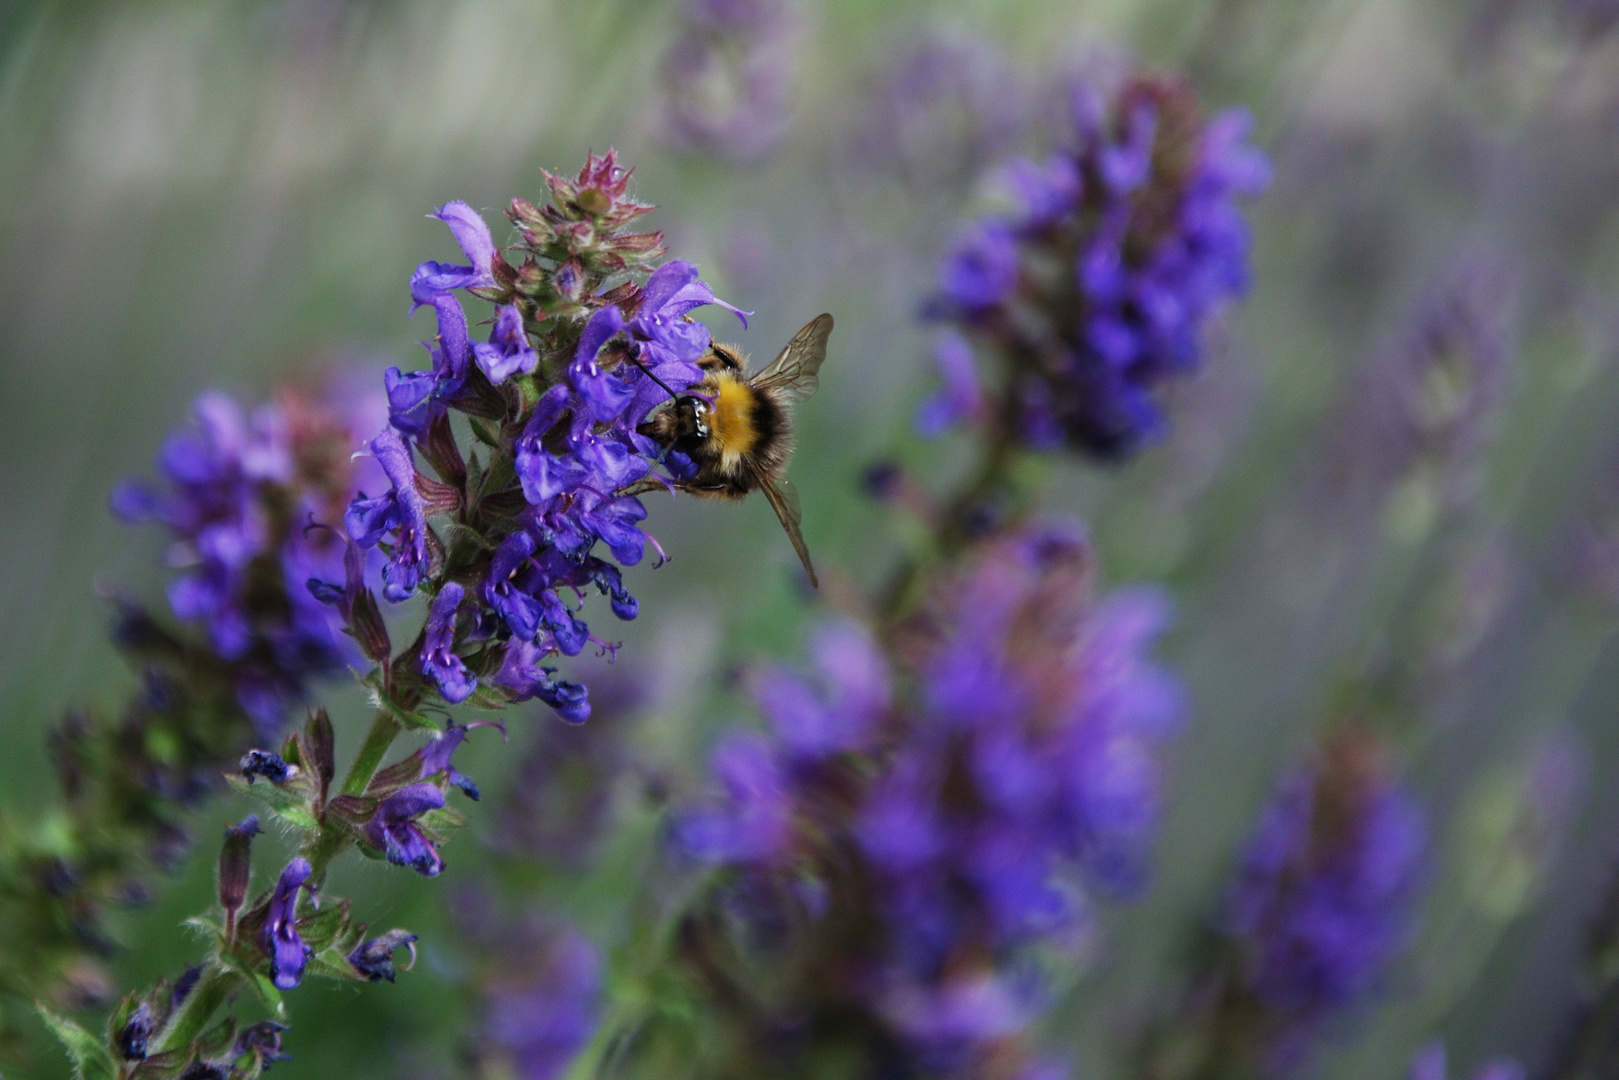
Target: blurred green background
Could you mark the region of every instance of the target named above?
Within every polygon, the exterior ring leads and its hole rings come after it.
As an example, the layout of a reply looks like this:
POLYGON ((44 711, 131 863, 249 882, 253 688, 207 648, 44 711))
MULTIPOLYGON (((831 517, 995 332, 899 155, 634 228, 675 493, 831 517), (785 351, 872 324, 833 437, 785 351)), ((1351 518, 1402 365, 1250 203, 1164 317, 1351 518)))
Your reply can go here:
MULTIPOLYGON (((1619 848, 1611 608, 1582 577, 1569 537, 1618 503, 1619 47, 1597 3, 1574 0, 1038 0, 804 3, 789 136, 770 157, 746 167, 667 149, 658 134, 659 61, 680 15, 666 0, 199 3, 11 3, 0 7, 0 606, 0 798, 25 811, 54 797, 42 733, 70 703, 114 707, 133 682, 104 640, 97 576, 158 596, 160 538, 115 524, 105 500, 120 477, 150 473, 151 455, 205 387, 256 399, 279 381, 335 365, 417 367, 430 324, 406 318, 408 274, 419 261, 459 256, 431 208, 461 198, 495 221, 510 195, 541 196, 540 168, 572 172, 588 150, 617 146, 677 255, 697 261, 722 297, 758 313, 747 331, 710 322, 750 352, 768 354, 822 309, 839 320, 821 392, 806 408, 794 466, 810 548, 833 581, 873 583, 907 536, 862 500, 860 470, 891 453, 942 479, 959 456, 909 433, 930 370, 917 311, 953 222, 979 205, 975 154, 1040 146, 1051 87, 1077 65, 1113 54, 1192 74, 1207 106, 1246 105, 1278 170, 1274 190, 1254 205, 1256 279, 1250 299, 1220 328, 1205 374, 1175 401, 1173 437, 1123 469, 1053 468, 1050 507, 1088 519, 1110 580, 1162 579, 1177 591, 1180 617, 1167 653, 1191 684, 1194 720, 1175 752, 1158 882, 1144 903, 1109 913, 1097 961, 1051 1023, 1091 1076, 1111 1072, 1110 1036, 1165 994, 1275 768, 1319 725, 1343 683, 1377 672, 1448 595, 1483 622, 1480 640, 1408 718, 1408 753, 1445 845, 1420 944, 1390 989, 1390 1005, 1327 1062, 1331 1076, 1399 1076, 1419 1040, 1443 1033, 1458 1063, 1501 1052, 1537 1061, 1580 987, 1580 937, 1619 848), (1455 513, 1383 507, 1345 511, 1326 476, 1377 438, 1352 426, 1359 370, 1391 350, 1425 288, 1459 257, 1498 263, 1517 288, 1503 319, 1517 363, 1478 487, 1455 513), (1000 65, 992 122, 952 113, 905 162, 887 158, 879 103, 894 62, 922 34, 970 44, 1000 65), (1589 753, 1588 781, 1563 843, 1520 853, 1534 885, 1492 887, 1501 804, 1538 741, 1559 732, 1589 753), (1445 568, 1475 552, 1501 552, 1494 578, 1454 586, 1445 568)), ((628 574, 645 614, 624 632, 625 652, 661 673, 649 736, 690 783, 703 745, 744 709, 723 687, 731 666, 762 653, 790 656, 815 608, 793 587, 793 556, 766 507, 649 499, 648 524, 674 562, 628 574)), ((490 794, 431 882, 367 863, 338 875, 374 925, 406 925, 424 935, 423 962, 396 986, 300 990, 283 1077, 449 1075, 472 1019, 447 907, 490 859, 479 838, 541 716, 513 716, 511 746, 476 738, 463 765, 490 794)), ((211 895, 211 855, 198 853, 153 906, 127 915, 121 987, 168 973, 190 947, 176 924, 211 895)), ((605 941, 619 901, 610 884, 549 887, 605 941)), ((339 686, 340 740, 357 743, 358 693, 339 686)), ((66 1076, 67 1066, 43 1041, 33 1076, 66 1076)), ((226 800, 198 834, 244 812, 226 800)))

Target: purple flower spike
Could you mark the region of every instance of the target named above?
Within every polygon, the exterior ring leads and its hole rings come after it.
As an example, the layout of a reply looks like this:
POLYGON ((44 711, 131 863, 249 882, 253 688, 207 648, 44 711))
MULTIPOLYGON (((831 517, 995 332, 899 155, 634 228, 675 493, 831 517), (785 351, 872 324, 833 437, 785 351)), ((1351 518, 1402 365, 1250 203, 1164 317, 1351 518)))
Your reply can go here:
POLYGON ((1291 771, 1260 818, 1226 900, 1222 929, 1241 952, 1241 986, 1265 1017, 1263 1052, 1274 1070, 1291 1071, 1304 1065, 1326 1024, 1369 1001, 1393 960, 1409 941, 1416 904, 1429 877, 1425 812, 1407 788, 1393 775, 1381 744, 1368 734, 1350 731, 1331 739, 1316 758, 1291 771))
MULTIPOLYGON (((1266 157, 1245 142, 1250 127, 1242 114, 1223 113, 1205 121, 1187 84, 1134 75, 1108 97, 1083 84, 1074 87, 1069 147, 1041 162, 1017 159, 1002 170, 1002 184, 1014 207, 973 222, 960 233, 942 263, 930 315, 957 325, 1005 371, 1003 398, 988 414, 1011 417, 1025 445, 1048 450, 1059 444, 1108 460, 1127 457, 1163 433, 1162 385, 1197 369, 1206 327, 1215 315, 1247 289, 1249 237, 1237 201, 1260 191, 1270 179, 1266 157)), ((953 370, 944 370, 945 391, 929 405, 924 426, 941 424, 953 397, 953 370)))
POLYGON ((263 933, 263 945, 271 960, 272 980, 277 987, 284 990, 294 988, 300 983, 310 951, 297 932, 295 911, 298 889, 305 886, 313 871, 308 860, 299 857, 290 862, 281 875, 270 900, 263 933))
POLYGON ((448 703, 457 704, 465 700, 477 686, 477 679, 454 652, 455 617, 464 595, 463 586, 449 581, 443 586, 431 605, 425 629, 425 641, 422 656, 422 673, 433 680, 448 703))
MULTIPOLYGON (((192 423, 169 438, 159 458, 162 484, 128 483, 115 493, 115 508, 125 519, 154 521, 169 530, 171 560, 184 569, 168 583, 169 601, 177 618, 201 623, 213 651, 226 665, 240 705, 269 738, 313 678, 338 671, 357 658, 337 611, 321 603, 306 585, 312 579, 327 585, 341 579, 344 543, 331 529, 306 527, 312 522, 332 522, 355 495, 355 474, 372 463, 351 461, 352 452, 380 421, 383 403, 379 388, 361 397, 339 379, 317 396, 295 387, 282 387, 274 403, 247 412, 217 393, 199 398, 192 423)), ((364 533, 391 508, 366 504, 355 508, 356 527, 364 533)))
POLYGON ((443 862, 432 842, 425 835, 416 820, 423 813, 445 807, 444 793, 433 784, 418 782, 382 800, 371 820, 364 827, 366 835, 371 844, 382 851, 389 862, 402 866, 408 866, 424 876, 435 876, 442 871, 443 862))

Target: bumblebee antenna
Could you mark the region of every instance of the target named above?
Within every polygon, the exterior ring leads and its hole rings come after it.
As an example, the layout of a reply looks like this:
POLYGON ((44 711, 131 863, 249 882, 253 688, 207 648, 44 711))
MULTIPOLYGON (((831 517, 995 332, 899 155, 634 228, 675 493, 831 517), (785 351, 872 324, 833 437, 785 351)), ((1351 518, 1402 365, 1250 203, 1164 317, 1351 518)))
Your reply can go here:
POLYGON ((670 397, 671 401, 678 400, 678 394, 657 376, 633 354, 626 354, 627 358, 650 379, 664 390, 670 397))

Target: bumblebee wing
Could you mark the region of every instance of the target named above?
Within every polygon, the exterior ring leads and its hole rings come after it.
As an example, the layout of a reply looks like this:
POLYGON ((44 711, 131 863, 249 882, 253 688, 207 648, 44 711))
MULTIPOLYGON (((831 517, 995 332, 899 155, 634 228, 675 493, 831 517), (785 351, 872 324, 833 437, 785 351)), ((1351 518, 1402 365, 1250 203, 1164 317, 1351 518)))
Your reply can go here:
POLYGON ((790 404, 801 402, 812 396, 818 388, 818 372, 825 360, 827 343, 835 321, 830 314, 822 314, 801 329, 773 361, 748 380, 749 384, 758 389, 773 389, 790 404))
POLYGON ((774 478, 762 472, 755 472, 754 478, 775 512, 801 561, 812 586, 818 589, 818 580, 801 530, 802 512, 796 489, 786 477, 774 478))

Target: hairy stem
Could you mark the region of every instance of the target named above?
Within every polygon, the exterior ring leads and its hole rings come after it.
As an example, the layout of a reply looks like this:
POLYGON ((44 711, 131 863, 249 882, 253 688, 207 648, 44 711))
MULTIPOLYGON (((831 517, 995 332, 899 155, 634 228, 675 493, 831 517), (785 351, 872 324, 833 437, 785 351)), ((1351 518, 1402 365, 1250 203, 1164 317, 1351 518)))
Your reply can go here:
POLYGON ((151 1053, 158 1054, 185 1047, 201 1033, 214 1013, 238 988, 239 977, 210 961, 204 968, 196 985, 171 1015, 151 1049, 151 1053))
POLYGON ((364 792, 401 729, 401 723, 387 712, 379 710, 363 744, 342 783, 340 794, 359 796, 364 792))

